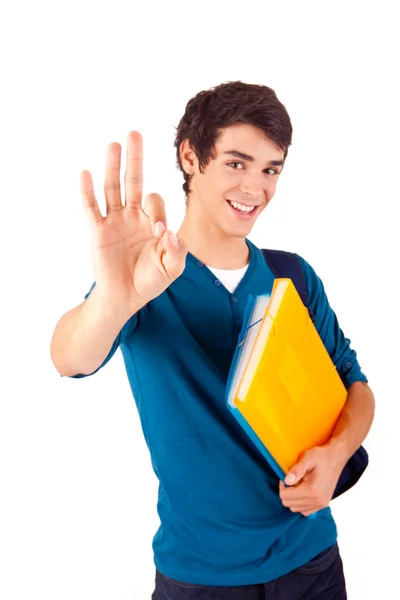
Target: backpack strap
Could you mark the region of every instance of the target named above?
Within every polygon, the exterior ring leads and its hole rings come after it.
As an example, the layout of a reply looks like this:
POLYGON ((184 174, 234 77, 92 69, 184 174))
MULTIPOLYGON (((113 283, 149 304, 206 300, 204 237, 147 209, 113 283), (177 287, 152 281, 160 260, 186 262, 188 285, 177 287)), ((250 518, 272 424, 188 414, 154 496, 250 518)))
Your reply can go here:
POLYGON ((309 301, 307 288, 301 264, 296 254, 286 251, 266 249, 262 249, 262 252, 267 263, 275 277, 276 278, 290 278, 295 286, 298 293, 304 304, 307 308, 311 319, 315 323, 315 315, 308 305, 309 301))

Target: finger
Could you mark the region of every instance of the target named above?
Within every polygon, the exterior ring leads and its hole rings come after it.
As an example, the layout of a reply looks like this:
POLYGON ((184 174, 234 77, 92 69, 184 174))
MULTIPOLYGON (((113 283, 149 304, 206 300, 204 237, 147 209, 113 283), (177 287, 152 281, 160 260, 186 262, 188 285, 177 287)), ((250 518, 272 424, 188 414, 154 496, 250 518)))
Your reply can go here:
POLYGON ((83 206, 88 219, 90 223, 95 224, 100 224, 104 219, 99 208, 94 192, 93 182, 92 177, 89 171, 85 170, 81 172, 80 179, 80 191, 82 199, 83 206))
POLYGON ((288 473, 285 478, 285 483, 292 485, 297 483, 301 481, 306 475, 312 471, 315 465, 314 462, 314 456, 309 452, 307 452, 302 454, 302 455, 298 462, 292 467, 288 473))
POLYGON ((291 509, 292 508, 310 508, 313 504, 313 503, 310 499, 307 501, 303 500, 299 500, 295 501, 294 500, 288 501, 282 501, 283 506, 284 506, 291 509))
POLYGON ((305 505, 301 507, 297 507, 290 508, 291 512, 296 513, 301 513, 305 516, 307 516, 312 513, 317 512, 318 509, 310 506, 311 505, 305 505))
POLYGON ((162 252, 161 259, 168 276, 172 281, 182 274, 185 267, 185 260, 188 249, 187 245, 183 239, 177 236, 169 230, 166 230, 161 240, 164 246, 164 252, 162 252))
POLYGON ((158 237, 162 237, 164 233, 167 228, 167 221, 165 207, 165 202, 159 194, 155 193, 150 193, 145 198, 143 210, 149 218, 153 232, 158 237), (158 225, 156 232, 155 226, 157 222, 161 222, 164 226, 158 225))
POLYGON ((320 510, 317 508, 311 508, 313 509, 305 510, 301 511, 302 515, 307 517, 318 512, 320 510))
POLYGON ((312 509, 311 508, 309 505, 301 505, 297 506, 290 506, 289 508, 291 512, 296 513, 300 512, 302 513, 312 509))
POLYGON ((143 189, 143 143, 141 134, 137 131, 132 131, 128 134, 127 149, 127 159, 125 176, 124 180, 125 188, 125 207, 132 209, 141 209, 143 189))
POLYGON ((297 484, 293 485, 288 485, 281 480, 279 482, 279 492, 285 494, 285 493, 290 494, 288 493, 293 494, 293 491, 297 490, 302 482, 298 482, 297 484))
POLYGON ((106 202, 107 214, 119 211, 123 208, 121 198, 120 172, 121 150, 121 145, 115 141, 107 146, 106 161, 106 172, 104 185, 104 189, 106 202))
POLYGON ((290 487, 284 489, 280 488, 279 494, 282 501, 296 501, 303 500, 310 497, 310 490, 305 487, 303 485, 290 487))

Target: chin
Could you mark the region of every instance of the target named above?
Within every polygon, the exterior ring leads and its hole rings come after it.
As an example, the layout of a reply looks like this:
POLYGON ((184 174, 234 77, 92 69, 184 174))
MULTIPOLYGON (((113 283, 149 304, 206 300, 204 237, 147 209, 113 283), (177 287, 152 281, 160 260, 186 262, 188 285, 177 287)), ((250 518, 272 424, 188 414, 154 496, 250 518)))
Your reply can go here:
POLYGON ((255 223, 251 223, 236 227, 229 227, 231 228, 224 227, 222 228, 224 232, 225 232, 227 236, 238 238, 244 238, 248 236, 252 229, 255 223))

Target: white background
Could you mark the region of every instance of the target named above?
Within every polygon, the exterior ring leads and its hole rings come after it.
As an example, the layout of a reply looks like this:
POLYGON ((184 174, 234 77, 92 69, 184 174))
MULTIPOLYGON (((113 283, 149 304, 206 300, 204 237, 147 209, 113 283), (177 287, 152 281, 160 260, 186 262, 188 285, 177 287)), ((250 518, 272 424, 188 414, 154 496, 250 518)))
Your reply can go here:
POLYGON ((79 193, 79 171, 90 169, 102 210, 105 151, 111 141, 121 142, 124 173, 127 131, 138 129, 144 137, 144 193, 159 192, 166 201, 170 227, 176 232, 184 215, 183 177, 175 166, 174 131, 189 99, 199 91, 232 79, 271 86, 288 109, 294 129, 293 142, 275 197, 248 237, 259 246, 291 250, 302 254, 322 277, 329 299, 375 393, 377 408, 374 425, 365 443, 370 455, 370 467, 357 487, 331 505, 336 520, 350 600, 394 598, 398 592, 397 560, 399 535, 397 449, 399 410, 398 287, 399 121, 396 3, 341 2, 237 2, 165 3, 104 2, 54 3, 38 1, 30 4, 16 1, 0 18, 1 70, 1 333, 2 339, 0 441, 0 597, 4 600, 40 598, 44 600, 147 600, 153 591, 154 571, 151 543, 159 523, 156 511, 157 486, 119 349, 109 364, 94 376, 79 380, 61 378, 50 361, 49 345, 55 325, 63 313, 80 303, 93 281, 88 228, 79 193))

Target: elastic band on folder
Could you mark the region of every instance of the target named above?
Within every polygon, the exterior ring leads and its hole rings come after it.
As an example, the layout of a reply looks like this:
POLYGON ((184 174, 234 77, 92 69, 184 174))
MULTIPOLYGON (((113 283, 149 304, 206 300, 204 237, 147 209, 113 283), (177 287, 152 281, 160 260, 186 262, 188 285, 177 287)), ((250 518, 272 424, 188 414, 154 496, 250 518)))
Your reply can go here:
MULTIPOLYGON (((260 319, 246 328, 243 332, 243 334, 249 329, 263 320, 262 318, 260 319)), ((239 346, 243 344, 245 340, 241 340, 243 341, 238 344, 238 346, 239 346)))
POLYGON ((272 316, 268 310, 266 312, 267 314, 270 318, 272 322, 272 327, 271 332, 272 330, 272 335, 275 336, 276 334, 275 318, 273 317, 272 316))
MULTIPOLYGON (((275 320, 272 316, 268 311, 266 311, 267 315, 271 318, 272 322, 272 330, 274 336, 275 334, 275 320)), ((260 319, 246 328, 243 332, 244 335, 250 328, 259 323, 264 319, 262 318, 260 319)), ((239 343, 238 346, 241 346, 244 342, 245 341, 243 338, 242 342, 239 343)))

